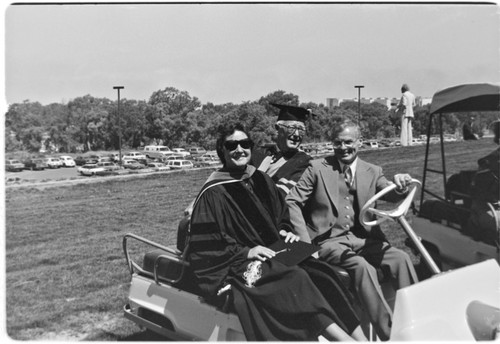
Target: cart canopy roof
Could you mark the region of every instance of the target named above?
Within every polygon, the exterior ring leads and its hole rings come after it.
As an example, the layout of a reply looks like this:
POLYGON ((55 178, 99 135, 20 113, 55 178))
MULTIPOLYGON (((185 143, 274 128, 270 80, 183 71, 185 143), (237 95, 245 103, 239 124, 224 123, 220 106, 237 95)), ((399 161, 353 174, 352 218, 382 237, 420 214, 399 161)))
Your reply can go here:
POLYGON ((500 83, 479 83, 475 84, 467 84, 459 85, 444 89, 435 93, 432 99, 430 110, 430 114, 438 113, 481 111, 500 111, 500 83))

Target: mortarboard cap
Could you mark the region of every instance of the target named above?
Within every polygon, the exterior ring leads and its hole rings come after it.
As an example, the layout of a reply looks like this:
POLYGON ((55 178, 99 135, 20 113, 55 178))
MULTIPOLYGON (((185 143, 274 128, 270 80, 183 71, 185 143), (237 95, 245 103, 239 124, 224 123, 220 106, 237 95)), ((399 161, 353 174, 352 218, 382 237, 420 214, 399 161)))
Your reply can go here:
POLYGON ((278 116, 278 120, 283 120, 296 121, 305 122, 309 114, 310 115, 314 115, 310 109, 306 109, 301 107, 294 106, 282 104, 270 103, 274 106, 280 109, 278 116))
POLYGON ((304 260, 308 258, 314 253, 318 251, 321 247, 316 245, 307 243, 302 241, 290 242, 286 243, 282 240, 278 240, 269 247, 277 253, 272 259, 274 259, 288 266, 292 266, 296 265, 304 260))

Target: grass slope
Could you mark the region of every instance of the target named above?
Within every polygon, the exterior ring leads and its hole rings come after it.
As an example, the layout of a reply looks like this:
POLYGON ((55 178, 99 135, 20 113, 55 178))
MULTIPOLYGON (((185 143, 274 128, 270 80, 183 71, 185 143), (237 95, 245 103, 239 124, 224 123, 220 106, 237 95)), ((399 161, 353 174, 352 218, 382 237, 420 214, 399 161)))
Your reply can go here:
MULTIPOLYGON (((193 171, 153 175, 136 179, 116 180, 88 184, 41 188, 31 187, 7 188, 5 193, 6 201, 6 299, 7 333, 10 338, 18 340, 136 340, 141 330, 123 317, 122 310, 128 292, 129 276, 122 250, 122 238, 125 233, 131 232, 166 245, 175 245, 177 226, 184 209, 195 196, 212 170, 193 171)), ((360 152, 361 157, 368 161, 382 166, 387 177, 399 172, 407 172, 422 181, 424 146, 360 152)), ((475 169, 477 160, 495 148, 489 138, 475 142, 446 143, 448 175, 461 170, 475 169)), ((403 247, 404 235, 396 224, 385 224, 384 228, 394 246, 403 247)), ((433 146, 431 164, 435 168, 441 162, 437 146, 433 146)), ((431 173, 428 177, 428 184, 439 187, 442 177, 431 173)), ((145 248, 133 247, 133 254, 141 255, 145 248)))

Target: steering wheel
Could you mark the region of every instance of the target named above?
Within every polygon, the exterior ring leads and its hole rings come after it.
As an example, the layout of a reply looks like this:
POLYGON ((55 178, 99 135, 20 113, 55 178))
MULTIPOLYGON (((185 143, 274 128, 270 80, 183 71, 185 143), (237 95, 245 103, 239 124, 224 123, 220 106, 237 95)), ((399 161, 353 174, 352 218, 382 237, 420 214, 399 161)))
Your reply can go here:
POLYGON ((410 183, 411 190, 405 198, 395 209, 389 210, 379 210, 372 207, 373 204, 383 196, 396 188, 396 184, 391 184, 379 192, 370 199, 366 203, 361 210, 360 215, 360 222, 365 226, 374 226, 379 224, 388 220, 396 220, 402 227, 430 269, 433 274, 438 274, 441 272, 439 268, 433 260, 431 256, 419 238, 406 220, 405 215, 406 215, 411 204, 417 189, 417 184, 421 186, 420 180, 412 179, 410 183), (376 220, 370 221, 367 218, 368 212, 375 215, 376 220))
POLYGON ((404 200, 394 209, 390 210, 380 210, 372 207, 379 199, 396 188, 398 186, 393 183, 380 191, 366 202, 360 212, 360 222, 365 226, 373 226, 378 225, 388 220, 396 220, 406 215, 411 204, 417 189, 417 185, 415 184, 421 185, 420 181, 413 178, 409 184, 411 188, 404 200), (374 214, 376 218, 375 220, 371 221, 366 217, 368 213, 374 214))

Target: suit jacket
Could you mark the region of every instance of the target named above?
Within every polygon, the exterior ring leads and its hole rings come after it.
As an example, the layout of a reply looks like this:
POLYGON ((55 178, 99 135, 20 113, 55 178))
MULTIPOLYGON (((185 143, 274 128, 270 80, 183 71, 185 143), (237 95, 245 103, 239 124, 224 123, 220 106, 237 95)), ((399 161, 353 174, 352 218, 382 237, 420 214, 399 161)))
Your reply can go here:
POLYGON ((401 108, 404 112, 404 116, 413 118, 414 117, 414 113, 413 109, 416 105, 415 101, 415 97, 411 92, 407 91, 403 93, 403 94, 398 105, 398 108, 401 108))
MULTIPOLYGON (((339 199, 339 188, 338 183, 341 170, 338 160, 333 155, 324 159, 313 160, 302 176, 298 183, 285 198, 289 207, 291 220, 296 234, 300 236, 303 241, 309 242, 319 236, 332 237, 342 234, 345 230, 334 228, 337 219, 339 199)), ((359 210, 363 207, 366 202, 378 192, 392 183, 383 176, 382 168, 364 161, 358 158, 357 169, 355 175, 356 191, 359 210)), ((367 228, 362 227, 359 221, 354 221, 359 225, 352 231, 357 235, 363 237, 371 237, 386 240, 385 236, 378 226, 367 228)), ((393 201, 401 199, 403 195, 392 192, 385 195, 384 200, 393 201)))

